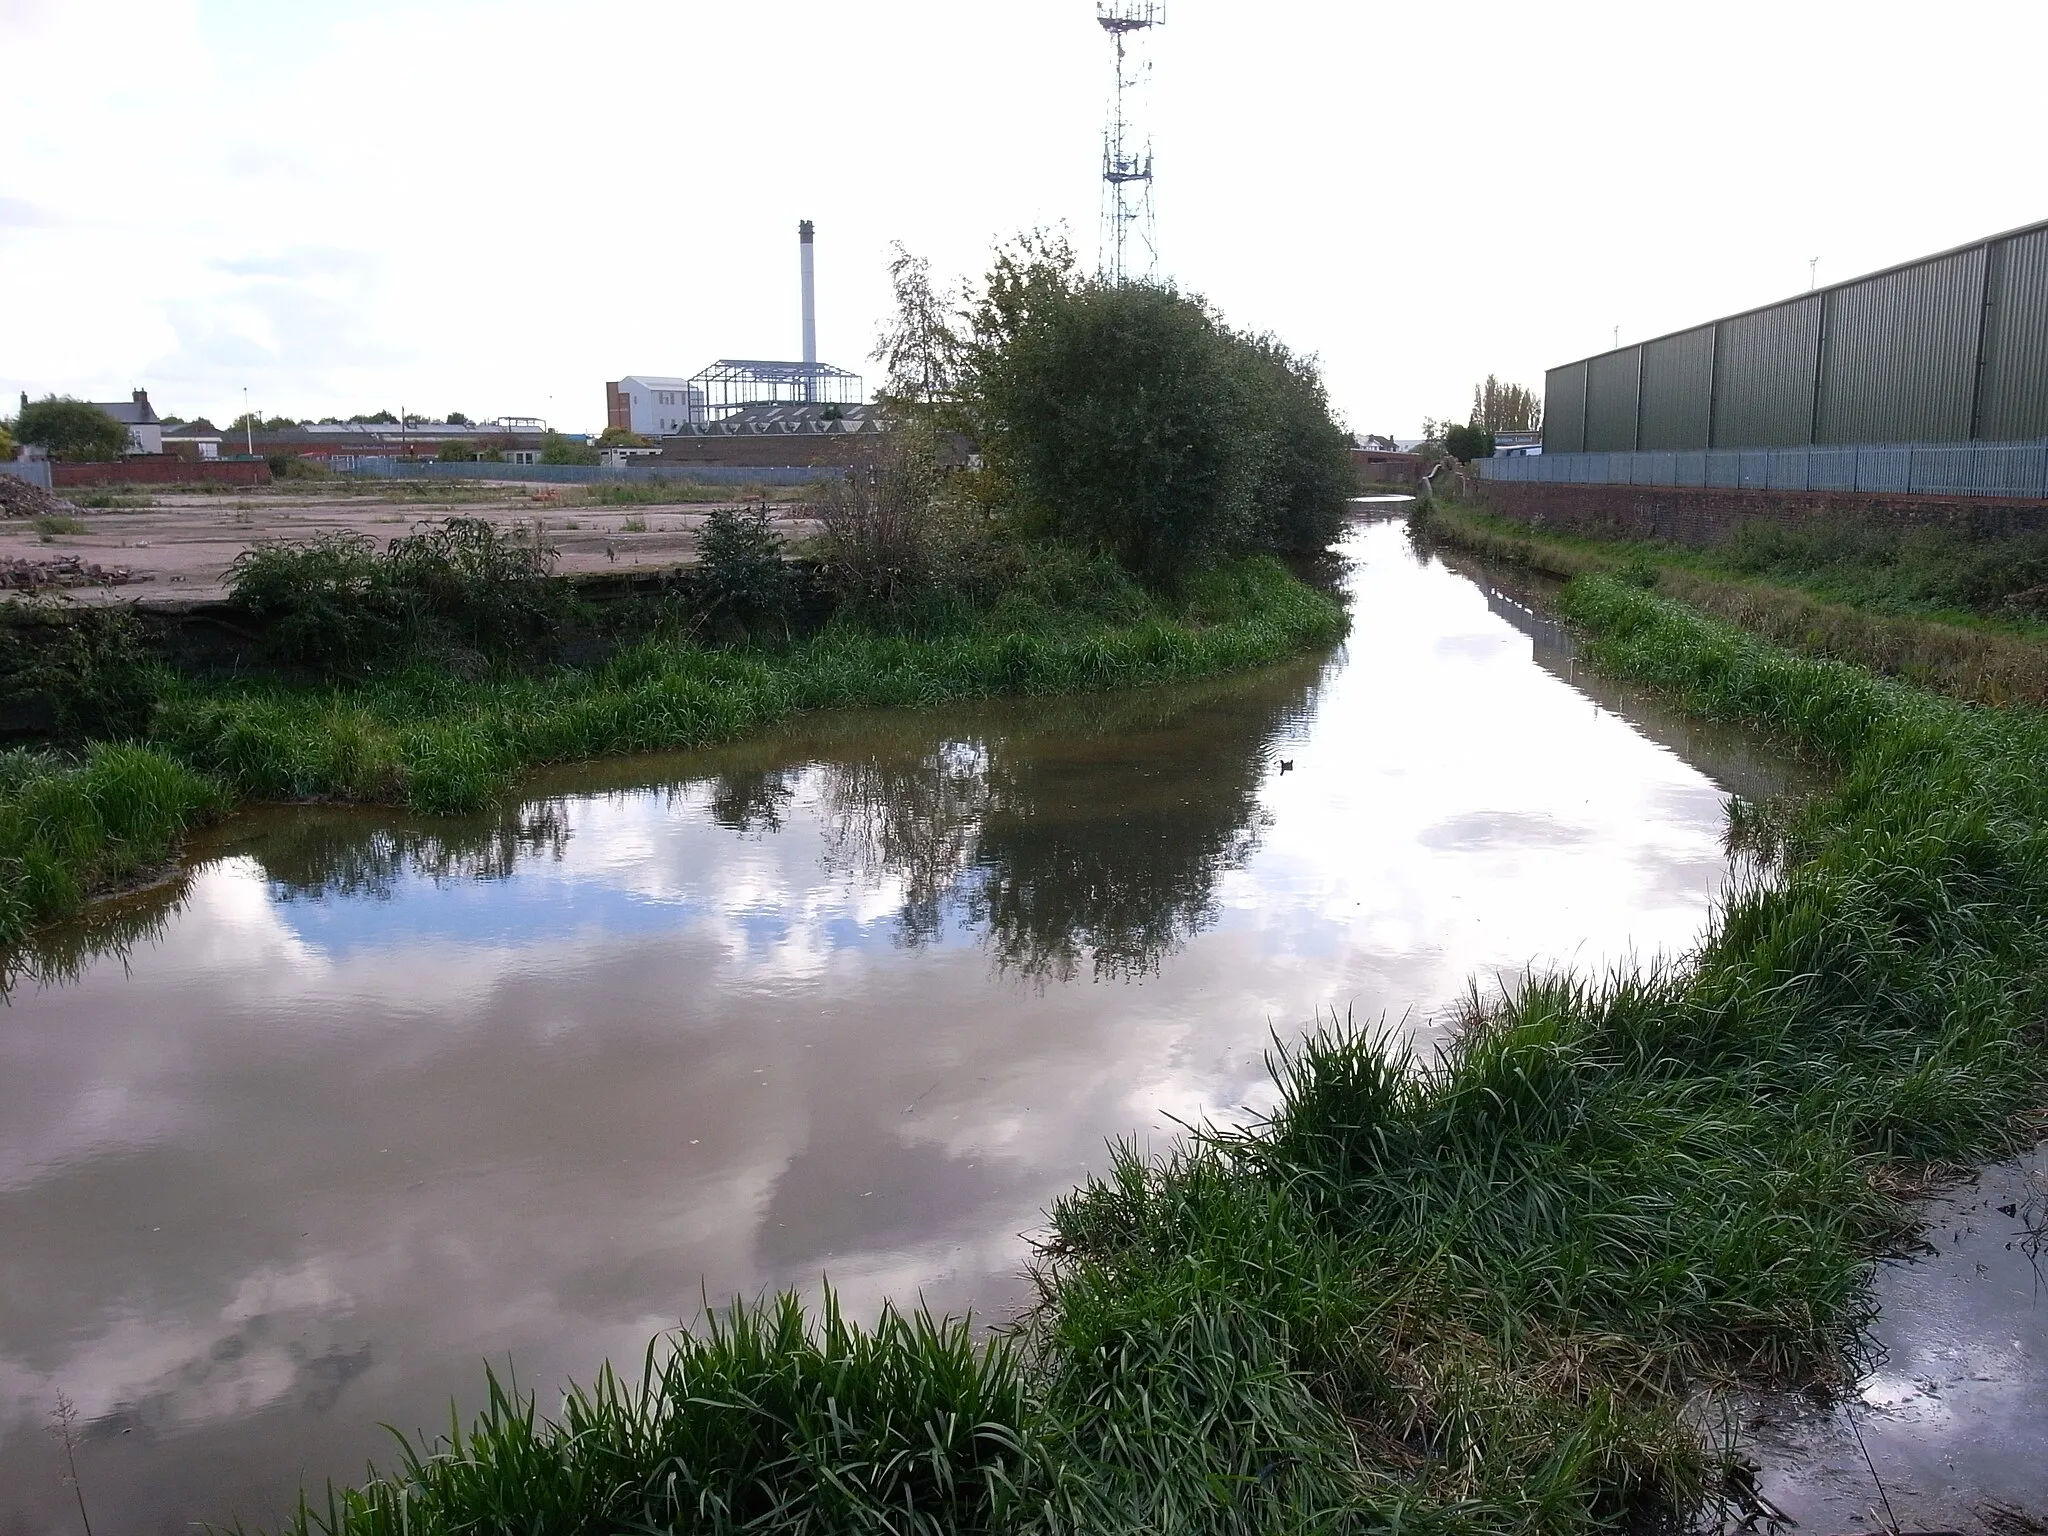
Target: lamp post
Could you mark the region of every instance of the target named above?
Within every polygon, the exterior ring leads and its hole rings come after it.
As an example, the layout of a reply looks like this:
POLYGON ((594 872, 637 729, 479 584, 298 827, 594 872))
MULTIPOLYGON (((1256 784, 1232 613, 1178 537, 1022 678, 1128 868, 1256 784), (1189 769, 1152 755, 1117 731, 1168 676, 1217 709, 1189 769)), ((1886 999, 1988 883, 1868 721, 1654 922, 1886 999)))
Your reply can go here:
POLYGON ((253 418, 250 411, 248 389, 245 385, 243 392, 245 399, 245 409, 243 415, 245 430, 245 442, 248 456, 253 458, 253 418))

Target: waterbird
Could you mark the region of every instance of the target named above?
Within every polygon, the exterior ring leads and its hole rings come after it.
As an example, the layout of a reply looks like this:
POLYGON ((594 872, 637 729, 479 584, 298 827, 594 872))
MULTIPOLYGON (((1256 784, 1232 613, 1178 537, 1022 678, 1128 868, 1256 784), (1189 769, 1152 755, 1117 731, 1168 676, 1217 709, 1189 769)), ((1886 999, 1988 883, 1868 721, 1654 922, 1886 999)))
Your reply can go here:
POLYGON ((1293 760, 1280 760, 1279 765, 1279 771, 1283 774, 1293 770, 1294 764, 1293 760))

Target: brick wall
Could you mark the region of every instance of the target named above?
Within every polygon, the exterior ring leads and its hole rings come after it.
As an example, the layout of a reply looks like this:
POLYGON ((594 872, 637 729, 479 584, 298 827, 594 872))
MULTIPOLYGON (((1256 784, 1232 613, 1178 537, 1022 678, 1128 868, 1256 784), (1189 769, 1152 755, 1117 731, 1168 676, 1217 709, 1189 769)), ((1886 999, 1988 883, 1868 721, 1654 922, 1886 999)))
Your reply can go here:
POLYGON ((1494 514, 1521 523, 1602 537, 1661 540, 1700 548, 1721 542, 1742 522, 1765 521, 1789 524, 1854 520, 1888 528, 1945 527, 1982 536, 2048 530, 2048 503, 1997 498, 1631 486, 1492 481, 1474 481, 1469 492, 1494 514))
POLYGON ((131 458, 117 461, 78 463, 56 463, 52 465, 54 488, 93 486, 167 484, 268 485, 272 478, 268 464, 261 460, 194 462, 167 455, 131 458))

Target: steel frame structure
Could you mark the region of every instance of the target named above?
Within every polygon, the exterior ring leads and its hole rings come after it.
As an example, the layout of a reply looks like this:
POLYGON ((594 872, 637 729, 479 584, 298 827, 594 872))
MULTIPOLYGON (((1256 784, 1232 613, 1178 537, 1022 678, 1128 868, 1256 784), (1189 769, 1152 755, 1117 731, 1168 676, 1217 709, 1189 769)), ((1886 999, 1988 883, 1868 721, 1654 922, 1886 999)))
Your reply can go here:
POLYGON ((1153 199, 1153 152, 1149 134, 1141 144, 1129 117, 1125 98, 1149 75, 1150 65, 1135 46, 1166 19, 1162 0, 1097 0, 1097 23, 1113 41, 1115 52, 1114 91, 1103 143, 1102 172, 1103 183, 1099 263, 1103 276, 1119 284, 1135 276, 1147 280, 1156 274, 1158 254, 1153 199), (1127 257, 1127 247, 1134 228, 1144 248, 1144 266, 1135 273, 1127 257))
POLYGON ((701 420, 719 421, 750 406, 769 404, 823 404, 858 405, 865 399, 862 376, 829 364, 783 361, 724 359, 714 362, 686 382, 702 392, 701 420))

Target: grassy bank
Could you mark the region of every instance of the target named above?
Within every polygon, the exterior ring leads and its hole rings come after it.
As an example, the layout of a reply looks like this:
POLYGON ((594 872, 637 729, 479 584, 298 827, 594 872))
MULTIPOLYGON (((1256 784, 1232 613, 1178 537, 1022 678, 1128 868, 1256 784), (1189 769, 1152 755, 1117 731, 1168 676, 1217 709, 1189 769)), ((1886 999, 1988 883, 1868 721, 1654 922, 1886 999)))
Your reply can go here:
POLYGON ((1947 1168, 1998 1154, 2035 1134, 2048 1085, 2048 721, 2036 710, 1971 708, 1833 661, 1798 656, 1628 583, 1582 574, 1562 599, 1603 667, 1666 690, 1697 713, 1769 726, 1835 769, 1837 789, 1799 812, 1753 808, 1738 823, 1783 874, 1735 899, 1692 959, 1653 974, 1547 981, 1474 1012, 1445 1056, 1418 1063, 1374 1032, 1336 1025, 1276 1060, 1282 1106, 1249 1130, 1198 1135, 1153 1162, 1132 1154, 1057 1206, 1039 1271, 1042 1305, 1010 1337, 979 1349, 956 1327, 890 1317, 871 1335, 829 1316, 806 1327, 790 1303, 728 1316, 705 1338, 659 1346, 632 1391, 605 1377, 550 1419, 501 1396, 479 1425, 301 1518, 300 1531, 594 1530, 1256 1532, 1629 1530, 1682 1519, 1730 1492, 1713 1446, 1684 1408, 1701 1385, 1838 1384, 1860 1363, 1870 1260, 1912 1229, 1911 1197, 1947 1168))
POLYGON ((1970 540, 1958 535, 1839 537, 1834 529, 1748 531, 1725 548, 1705 551, 1528 530, 1469 506, 1440 502, 1428 518, 1428 536, 1488 559, 1521 566, 1561 580, 1601 572, 1656 591, 1806 654, 1845 660, 1953 697, 1984 704, 2048 704, 2048 625, 1995 594, 2030 578, 2033 540, 1970 540), (1998 583, 1982 576, 1982 563, 1998 561, 2000 544, 2012 545, 2009 579, 1998 583), (1976 609, 1953 605, 1966 590, 1988 594, 1976 609))
POLYGON ((161 679, 143 742, 71 759, 37 756, 0 781, 0 943, 162 856, 192 819, 241 800, 338 799, 392 803, 435 812, 475 809, 502 792, 517 773, 546 763, 726 741, 803 710, 1101 690, 1182 679, 1264 664, 1341 637, 1343 609, 1266 558, 1218 563, 1169 601, 1128 583, 1070 593, 1027 588, 977 616, 940 615, 949 622, 896 635, 838 620, 810 639, 775 647, 706 648, 679 631, 656 632, 593 668, 554 667, 461 680, 446 665, 414 664, 392 674, 327 685, 161 679))
POLYGON ((0 943, 12 942, 38 923, 76 909, 92 893, 117 887, 168 856, 189 824, 222 808, 224 797, 218 784, 157 750, 135 745, 102 745, 74 758, 22 751, 0 753, 0 943))

